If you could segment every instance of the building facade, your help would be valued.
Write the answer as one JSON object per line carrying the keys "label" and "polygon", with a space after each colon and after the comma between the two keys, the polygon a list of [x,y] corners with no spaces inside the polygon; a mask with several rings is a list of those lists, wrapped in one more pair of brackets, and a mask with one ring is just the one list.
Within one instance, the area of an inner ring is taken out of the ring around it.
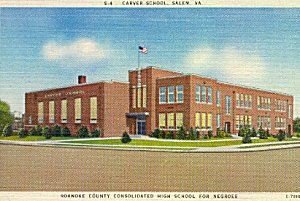
{"label": "building facade", "polygon": [[128,111],[129,107],[128,97],[129,93],[128,88],[128,83],[114,82],[103,82],[87,84],[85,76],[78,76],[78,85],[64,88],[52,89],[34,92],[25,93],[25,129],[29,129],[35,125],[48,126],[60,125],[60,126],[69,128],[72,134],[75,135],[79,128],[83,125],[87,126],[90,131],[97,128],[100,129],[102,134],[107,137],[112,136],[120,136],[126,130],[127,130],[125,113]]}
{"label": "building facade", "polygon": [[116,136],[121,136],[125,130],[134,135],[149,135],[157,128],[167,131],[176,131],[182,126],[186,128],[195,128],[202,133],[206,133],[210,130],[216,135],[217,128],[222,129],[229,133],[238,133],[239,129],[247,127],[257,129],[261,127],[271,133],[277,134],[280,129],[289,134],[293,133],[292,127],[293,119],[293,97],[286,94],[224,83],[214,79],[192,74],[186,74],[150,67],[139,70],[133,70],[128,72],[129,83],[113,82],[102,82],[87,84],[85,76],[79,76],[78,85],[69,87],[26,93],[25,99],[25,128],[29,129],[35,125],[48,126],[58,125],[69,128],[74,136],[82,124],[87,126],[90,131],[96,128],[100,129],[105,137]]}
{"label": "building facade", "polygon": [[[225,83],[219,81],[215,79],[202,77],[197,75],[181,73],[158,69],[153,67],[148,67],[138,72],[138,70],[129,71],[129,87],[130,97],[129,113],[127,113],[129,132],[132,134],[150,134],[156,128],[168,131],[175,131],[182,126],[186,128],[195,128],[201,132],[207,132],[211,129],[215,135],[217,128],[222,129],[229,133],[238,133],[239,129],[247,127],[258,129],[261,127],[271,133],[277,134],[280,129],[292,135],[293,111],[293,97],[287,94],[279,93]],[[139,82],[139,73],[141,78]]]}

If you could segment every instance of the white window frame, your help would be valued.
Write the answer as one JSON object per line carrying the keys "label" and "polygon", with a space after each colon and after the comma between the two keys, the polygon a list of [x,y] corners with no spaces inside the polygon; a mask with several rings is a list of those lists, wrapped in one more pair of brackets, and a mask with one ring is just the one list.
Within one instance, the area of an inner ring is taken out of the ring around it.
{"label": "white window frame", "polygon": [[54,100],[52,100],[48,102],[48,107],[49,105],[48,109],[49,108],[48,112],[49,118],[49,123],[54,123],[55,119],[55,104]]}
{"label": "white window frame", "polygon": [[[97,104],[97,97],[90,97],[90,123],[97,123],[97,119],[98,117],[97,113],[98,109]],[[95,116],[93,116],[95,118],[92,118],[92,112],[93,113],[95,113]],[[94,107],[96,108],[92,108],[92,105],[95,104]],[[96,111],[93,111],[94,110]]]}
{"label": "white window frame", "polygon": [[[168,86],[168,103],[171,104],[175,103],[175,87],[173,86]],[[170,100],[173,99],[172,101]]]}
{"label": "white window frame", "polygon": [[216,105],[219,107],[221,104],[221,91],[218,89],[216,92]]}
{"label": "white window frame", "polygon": [[[184,101],[184,86],[182,85],[177,85],[176,88],[176,102],[179,103],[183,103]],[[182,93],[182,100],[179,100],[179,95],[181,95]],[[178,89],[181,88],[181,90]]]}
{"label": "white window frame", "polygon": [[196,91],[195,95],[195,99],[196,103],[200,103],[201,101],[201,87],[198,85],[196,85],[195,90]]}
{"label": "white window frame", "polygon": [[[75,104],[74,103],[75,107],[75,123],[81,123],[82,117],[82,102],[81,98],[75,98],[74,102]],[[79,103],[75,103],[78,101]],[[76,105],[78,104],[78,106]],[[78,117],[77,115],[78,113]],[[78,110],[80,111],[77,111]]]}
{"label": "white window frame", "polygon": [[202,103],[206,103],[207,102],[207,98],[206,93],[207,87],[204,85],[202,85],[201,88],[201,100],[200,100]]}
{"label": "white window frame", "polygon": [[[160,86],[159,89],[159,104],[165,104],[166,102],[166,87],[164,86]],[[162,101],[161,97],[163,96],[164,97],[164,101]],[[164,92],[162,92],[162,89],[164,89]]]}
{"label": "white window frame", "polygon": [[42,102],[38,102],[38,123],[43,123],[44,121],[44,103]]}
{"label": "white window frame", "polygon": [[213,91],[212,93],[212,87],[208,86],[210,87],[207,87],[207,92],[208,90],[207,95],[207,100],[208,104],[212,104],[213,99],[212,95]]}
{"label": "white window frame", "polygon": [[[67,105],[68,105],[67,99],[63,99],[62,101],[61,99],[61,123],[67,123],[67,119],[68,109]],[[64,111],[65,109],[65,113],[64,115]]]}

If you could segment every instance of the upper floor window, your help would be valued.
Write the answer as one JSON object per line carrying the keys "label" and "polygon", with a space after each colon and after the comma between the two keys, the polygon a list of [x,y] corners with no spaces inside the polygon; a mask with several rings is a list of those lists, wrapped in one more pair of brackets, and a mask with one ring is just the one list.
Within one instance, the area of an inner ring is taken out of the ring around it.
{"label": "upper floor window", "polygon": [[208,103],[212,103],[212,87],[207,87],[208,91]]}
{"label": "upper floor window", "polygon": [[184,94],[183,90],[184,92],[183,88],[184,89],[183,85],[178,85],[176,88],[177,94],[177,98],[176,96],[177,102],[178,103],[183,103],[184,98]]}
{"label": "upper floor window", "polygon": [[248,96],[249,95],[245,94],[245,107],[248,108]]}
{"label": "upper floor window", "polygon": [[143,107],[146,108],[147,104],[147,90],[145,85],[143,88]]}
{"label": "upper floor window", "polygon": [[231,97],[230,96],[226,96],[225,99],[225,112],[226,114],[230,114],[231,112]]}
{"label": "upper floor window", "polygon": [[252,108],[252,95],[249,95],[249,107]]}
{"label": "upper floor window", "polygon": [[244,94],[240,94],[240,107],[244,107]]}
{"label": "upper floor window", "polygon": [[196,94],[195,99],[198,104],[200,101],[200,86],[198,85],[196,85]]}
{"label": "upper floor window", "polygon": [[165,103],[166,103],[166,87],[162,86],[164,87],[160,87],[159,90],[159,102],[160,104]]}
{"label": "upper floor window", "polygon": [[236,107],[240,107],[240,98],[239,93],[236,93]]}
{"label": "upper floor window", "polygon": [[38,123],[43,123],[44,119],[44,111],[43,102],[39,102],[38,105]]}
{"label": "upper floor window", "polygon": [[221,92],[222,91],[218,90],[216,92],[216,102],[217,106],[220,106],[221,102],[221,96],[220,98],[221,94]]}
{"label": "upper floor window", "polygon": [[260,102],[261,99],[259,95],[257,98],[257,106],[259,110],[261,107],[261,100]]}
{"label": "upper floor window", "polygon": [[203,85],[201,91],[201,102],[206,102],[206,86]]}
{"label": "upper floor window", "polygon": [[283,111],[287,112],[286,111],[287,102],[285,101],[283,101]]}
{"label": "upper floor window", "polygon": [[174,86],[168,86],[168,103],[174,103]]}

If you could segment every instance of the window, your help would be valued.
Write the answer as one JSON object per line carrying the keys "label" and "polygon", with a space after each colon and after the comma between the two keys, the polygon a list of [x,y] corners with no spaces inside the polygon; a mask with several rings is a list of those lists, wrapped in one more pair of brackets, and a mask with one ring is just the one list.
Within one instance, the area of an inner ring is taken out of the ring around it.
{"label": "window", "polygon": [[196,85],[196,95],[195,99],[198,104],[200,101],[200,86]]}
{"label": "window", "polygon": [[258,128],[262,127],[261,121],[261,117],[259,115],[257,119],[259,120],[257,120],[257,124]]}
{"label": "window", "polygon": [[61,103],[61,123],[67,123],[67,100],[62,100]]}
{"label": "window", "polygon": [[176,88],[177,94],[177,98],[176,96],[177,102],[178,103],[183,103],[184,98],[183,89],[183,85],[178,85]]}
{"label": "window", "polygon": [[212,113],[208,113],[207,116],[207,129],[212,129]]}
{"label": "window", "polygon": [[159,103],[161,104],[166,103],[166,87],[160,87],[159,90]]}
{"label": "window", "polygon": [[212,103],[212,87],[208,87],[207,90],[208,88],[208,103]]}
{"label": "window", "polygon": [[239,119],[240,117],[239,121],[240,119],[240,122],[239,128],[244,128],[244,116],[242,115],[240,115]]}
{"label": "window", "polygon": [[220,90],[217,90],[216,93],[216,102],[217,106],[220,106],[221,102],[221,96],[220,98],[221,94]]}
{"label": "window", "polygon": [[260,105],[261,101],[260,103],[260,97],[258,95],[257,100],[257,106],[259,110],[261,107],[261,103]]}
{"label": "window", "polygon": [[221,127],[221,123],[220,114],[217,114],[216,117],[216,124],[217,128],[220,128]]}
{"label": "window", "polygon": [[236,115],[236,129],[237,129],[241,128],[239,126],[239,115]]}
{"label": "window", "polygon": [[91,97],[90,100],[90,123],[97,123],[97,97]]}
{"label": "window", "polygon": [[76,98],[75,101],[75,123],[81,123],[81,98]]}
{"label": "window", "polygon": [[49,123],[54,123],[54,101],[49,101]]}
{"label": "window", "polygon": [[195,126],[196,128],[200,128],[201,126],[200,121],[200,117],[201,113],[196,113],[195,118]]}
{"label": "window", "polygon": [[286,118],[283,118],[283,128],[286,129]]}
{"label": "window", "polygon": [[176,126],[178,129],[183,126],[183,113],[176,113]]}
{"label": "window", "polygon": [[132,108],[136,108],[136,88],[132,88]]}
{"label": "window", "polygon": [[237,94],[236,92],[236,107],[240,107],[240,98],[238,97],[240,97],[238,92]]}
{"label": "window", "polygon": [[202,113],[201,120],[201,127],[202,129],[206,129],[206,113]]}
{"label": "window", "polygon": [[44,119],[44,113],[43,102],[39,102],[38,105],[38,123],[43,123]]}
{"label": "window", "polygon": [[206,86],[202,86],[201,93],[202,94],[201,97],[201,102],[206,102]]}
{"label": "window", "polygon": [[245,94],[245,107],[248,108],[248,96],[249,95]]}
{"label": "window", "polygon": [[292,118],[292,105],[289,105],[288,108],[288,117],[291,118]]}
{"label": "window", "polygon": [[271,129],[271,118],[269,117],[267,118],[268,124],[268,128]]}
{"label": "window", "polygon": [[165,129],[165,113],[159,113],[159,128],[161,129]]}
{"label": "window", "polygon": [[32,116],[30,115],[28,120],[28,124],[31,125],[32,123]]}
{"label": "window", "polygon": [[174,129],[174,113],[169,113],[167,114],[168,124],[168,129]]}
{"label": "window", "polygon": [[252,116],[248,116],[248,124],[249,128],[252,128]]}
{"label": "window", "polygon": [[137,90],[137,107],[140,108],[141,106],[141,87],[138,87]]}
{"label": "window", "polygon": [[268,98],[264,98],[265,105],[264,103],[264,109],[268,109]]}
{"label": "window", "polygon": [[268,109],[271,110],[271,98],[268,98]]}
{"label": "window", "polygon": [[240,107],[244,107],[244,94],[240,94]]}
{"label": "window", "polygon": [[278,101],[279,100],[275,99],[275,110],[278,110]]}
{"label": "window", "polygon": [[168,86],[168,103],[174,103],[174,86]]}
{"label": "window", "polygon": [[286,112],[286,110],[287,102],[285,101],[283,101],[283,111]]}
{"label": "window", "polygon": [[252,95],[249,95],[249,107],[252,108]]}
{"label": "window", "polygon": [[231,97],[230,96],[226,96],[225,99],[225,110],[226,114],[230,114],[231,112]]}
{"label": "window", "polygon": [[147,90],[145,85],[143,88],[143,107],[146,108],[147,104]]}

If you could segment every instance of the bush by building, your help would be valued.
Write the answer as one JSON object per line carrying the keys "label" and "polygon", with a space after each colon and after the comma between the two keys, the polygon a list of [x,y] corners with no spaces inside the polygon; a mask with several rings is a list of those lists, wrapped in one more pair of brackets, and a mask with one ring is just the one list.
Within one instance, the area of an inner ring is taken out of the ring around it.
{"label": "bush by building", "polygon": [[196,138],[196,133],[194,129],[192,128],[191,127],[188,131],[187,139],[191,140],[195,140]]}
{"label": "bush by building", "polygon": [[257,133],[254,127],[253,127],[251,131],[251,137],[257,137]]}
{"label": "bush by building", "polygon": [[4,128],[2,133],[2,137],[8,137],[13,135],[13,131],[12,126],[11,124],[7,124]]}
{"label": "bush by building", "polygon": [[161,138],[165,139],[166,137],[166,132],[163,130],[161,130],[160,133],[159,138]]}
{"label": "bush by building", "polygon": [[99,128],[94,129],[91,133],[91,137],[93,138],[97,138],[100,137],[101,132]]}
{"label": "bush by building", "polygon": [[122,143],[127,143],[131,142],[131,139],[128,133],[125,131],[122,136],[122,140],[121,138]]}
{"label": "bush by building", "polygon": [[210,129],[208,132],[208,137],[209,139],[213,137],[212,131]]}
{"label": "bush by building", "polygon": [[160,134],[161,131],[159,129],[155,129],[151,136],[155,138],[159,138]]}
{"label": "bush by building", "polygon": [[45,136],[46,139],[50,139],[52,136],[52,134],[50,133],[52,133],[50,128],[47,126],[43,128],[42,131],[42,135]]}
{"label": "bush by building", "polygon": [[185,127],[180,127],[178,131],[177,132],[176,138],[179,139],[183,139],[181,140],[185,139],[185,132],[186,132],[184,128]]}
{"label": "bush by building", "polygon": [[277,136],[277,139],[280,141],[284,140],[286,136],[285,132],[280,129]]}
{"label": "bush by building", "polygon": [[242,140],[243,143],[252,143],[251,136],[250,132],[246,132],[245,135]]}
{"label": "bush by building", "polygon": [[262,139],[268,139],[268,136],[266,132],[261,128],[263,127],[260,127],[258,131],[259,138]]}
{"label": "bush by building", "polygon": [[82,125],[77,132],[77,137],[80,138],[84,138],[89,137],[89,132],[87,127],[83,125]]}
{"label": "bush by building", "polygon": [[28,136],[28,131],[24,129],[21,129],[18,134],[20,138],[24,138]]}
{"label": "bush by building", "polygon": [[300,130],[300,117],[298,117],[294,119],[293,124],[293,130],[294,132],[298,132],[299,134]]}
{"label": "bush by building", "polygon": [[61,135],[65,137],[67,137],[71,136],[71,132],[70,132],[69,128],[65,127],[63,128],[61,128]]}
{"label": "bush by building", "polygon": [[56,137],[60,137],[61,135],[61,127],[58,125],[54,125],[51,129],[51,135]]}
{"label": "bush by building", "polygon": [[168,131],[166,135],[166,138],[169,139],[174,139],[174,132],[172,131]]}

